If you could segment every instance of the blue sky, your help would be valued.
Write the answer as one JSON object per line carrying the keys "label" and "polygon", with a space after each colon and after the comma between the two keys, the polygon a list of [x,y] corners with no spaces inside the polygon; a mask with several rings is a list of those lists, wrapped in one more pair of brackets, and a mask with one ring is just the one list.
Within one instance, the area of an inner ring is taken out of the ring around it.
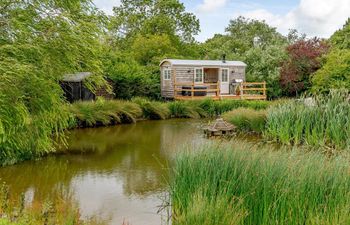
{"label": "blue sky", "polygon": [[[185,6],[187,11],[194,13],[200,21],[201,25],[201,33],[195,38],[199,41],[204,41],[212,36],[216,33],[223,33],[230,20],[240,16],[261,20],[265,20],[271,26],[276,27],[279,32],[287,35],[289,28],[297,29],[299,32],[306,33],[309,37],[316,36],[328,38],[334,31],[342,27],[348,17],[350,17],[350,0],[180,0]],[[96,5],[108,14],[111,14],[113,6],[118,6],[121,0],[94,0]]]}

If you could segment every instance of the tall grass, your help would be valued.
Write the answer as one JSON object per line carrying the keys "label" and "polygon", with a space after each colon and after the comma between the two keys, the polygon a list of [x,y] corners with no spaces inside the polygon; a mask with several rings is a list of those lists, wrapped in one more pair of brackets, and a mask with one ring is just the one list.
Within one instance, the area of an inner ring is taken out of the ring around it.
{"label": "tall grass", "polygon": [[266,109],[270,104],[270,102],[266,101],[259,101],[237,100],[230,100],[228,99],[217,101],[210,99],[206,99],[204,100],[194,101],[195,103],[193,104],[197,105],[204,110],[207,114],[209,116],[213,117],[238,108],[248,108],[258,110],[262,109]]}
{"label": "tall grass", "polygon": [[132,101],[140,106],[143,112],[143,117],[146,119],[157,120],[161,119],[165,119],[169,117],[170,113],[170,111],[166,103],[154,101],[149,100],[149,99],[138,97],[134,98],[133,97]]}
{"label": "tall grass", "polygon": [[[245,224],[249,225],[270,224],[286,224],[290,225],[311,224],[350,224],[350,166],[349,159],[345,157],[328,158],[320,153],[314,152],[307,153],[294,150],[290,152],[284,151],[270,151],[256,147],[234,144],[229,147],[208,146],[199,151],[183,153],[177,157],[173,177],[170,183],[170,188],[173,216],[173,225],[193,224]],[[232,215],[231,219],[226,219],[228,215]],[[212,223],[203,223],[203,221],[211,221]],[[219,223],[221,218],[226,222]]]}
{"label": "tall grass", "polygon": [[131,102],[114,100],[106,100],[100,99],[95,102],[92,101],[78,102],[75,103],[70,106],[70,111],[74,116],[77,120],[77,125],[84,127],[91,127],[95,126],[108,125],[120,123],[127,123],[136,122],[136,119],[142,115],[142,109],[136,104]]}
{"label": "tall grass", "polygon": [[223,114],[222,117],[227,121],[231,123],[237,127],[239,131],[254,132],[259,133],[263,132],[265,127],[266,121],[266,111],[264,110],[260,110],[258,111],[253,109],[243,108],[239,108],[234,110],[233,110]]}
{"label": "tall grass", "polygon": [[175,102],[170,102],[168,103],[168,107],[170,111],[171,116],[174,118],[198,118],[207,117],[208,113],[195,102],[187,101],[173,101]]}
{"label": "tall grass", "polygon": [[316,97],[314,101],[309,104],[305,104],[304,101],[290,101],[286,103],[273,106],[268,110],[267,117],[266,131],[264,132],[265,136],[274,140],[287,144],[305,144],[318,147],[323,146],[339,149],[350,149],[350,103],[347,92],[334,91],[327,96],[322,96]]}

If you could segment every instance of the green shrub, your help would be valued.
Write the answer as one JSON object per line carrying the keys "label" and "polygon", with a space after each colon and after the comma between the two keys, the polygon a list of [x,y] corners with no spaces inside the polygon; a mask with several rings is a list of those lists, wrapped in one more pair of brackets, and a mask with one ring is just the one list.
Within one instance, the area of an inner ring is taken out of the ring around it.
{"label": "green shrub", "polygon": [[240,108],[233,110],[226,113],[221,116],[227,121],[231,123],[236,126],[239,130],[244,131],[252,131],[260,133],[264,131],[266,120],[266,111],[262,111],[262,110],[259,111],[247,108]]}
{"label": "green shrub", "polygon": [[265,136],[271,139],[276,140],[285,144],[305,144],[316,147],[325,146],[338,149],[350,149],[350,104],[347,91],[332,91],[329,95],[316,97],[311,102],[311,104],[306,104],[303,99],[300,101],[290,101],[284,104],[278,104],[269,108],[267,115],[266,131],[264,132]]}
{"label": "green shrub", "polygon": [[[170,182],[170,193],[172,205],[173,225],[188,224],[200,224],[204,221],[211,221],[215,224],[222,224],[218,219],[217,214],[224,217],[232,213],[234,218],[238,216],[238,220],[227,224],[267,225],[272,224],[287,224],[291,225],[310,224],[349,224],[350,220],[349,212],[350,204],[350,180],[349,171],[350,167],[348,156],[337,156],[330,158],[318,152],[304,152],[296,150],[290,151],[271,151],[259,146],[242,145],[241,143],[230,143],[229,145],[213,146],[207,146],[199,150],[186,152],[177,156],[173,176]],[[221,206],[225,201],[227,207]],[[231,211],[231,203],[235,209]],[[204,212],[208,216],[203,219]],[[213,209],[210,213],[208,209]]]}
{"label": "green shrub", "polygon": [[161,119],[165,119],[169,117],[170,112],[166,104],[161,102],[153,101],[151,101],[145,98],[137,97],[135,98],[133,98],[132,101],[140,106],[143,112],[143,117],[147,119],[152,119],[156,120]]}

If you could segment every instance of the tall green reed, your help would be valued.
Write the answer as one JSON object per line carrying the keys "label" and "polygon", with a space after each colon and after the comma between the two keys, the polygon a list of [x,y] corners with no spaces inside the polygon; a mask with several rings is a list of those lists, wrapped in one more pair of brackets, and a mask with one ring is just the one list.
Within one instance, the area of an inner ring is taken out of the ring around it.
{"label": "tall green reed", "polygon": [[307,104],[304,100],[298,101],[291,101],[270,107],[267,114],[267,120],[266,129],[264,133],[266,137],[287,144],[305,144],[317,147],[325,146],[337,149],[350,149],[350,141],[348,137],[350,137],[350,103],[347,92],[339,91],[333,91],[327,96],[321,96],[315,97],[311,104]]}
{"label": "tall green reed", "polygon": [[[170,190],[173,214],[173,225],[193,224],[192,225],[202,224],[201,216],[197,219],[192,216],[197,209],[201,211],[196,213],[202,216],[204,212],[207,216],[206,221],[216,221],[216,217],[236,212],[237,221],[230,221],[224,224],[288,224],[292,225],[307,224],[350,224],[350,178],[349,174],[350,166],[348,155],[329,158],[318,152],[303,152],[295,149],[291,151],[271,151],[259,146],[243,145],[239,143],[231,143],[227,145],[215,146],[207,146],[200,150],[182,153],[176,159],[175,167],[170,185]],[[217,207],[223,203],[228,207]],[[211,207],[210,213],[204,209]]]}

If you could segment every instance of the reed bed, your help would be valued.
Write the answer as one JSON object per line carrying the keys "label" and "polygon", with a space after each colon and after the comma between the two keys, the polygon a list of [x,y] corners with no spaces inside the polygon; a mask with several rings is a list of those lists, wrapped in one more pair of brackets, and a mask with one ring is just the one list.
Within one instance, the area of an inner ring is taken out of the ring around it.
{"label": "reed bed", "polygon": [[350,224],[350,169],[348,156],[336,156],[329,158],[318,152],[304,152],[296,150],[288,151],[283,150],[277,151],[270,151],[263,148],[236,143],[225,146],[207,146],[197,151],[189,151],[178,156],[175,163],[175,167],[172,179],[170,183],[170,190],[173,214],[173,225],[226,224],[244,224],[251,225],[288,224],[292,225],[309,224]]}
{"label": "reed bed", "polygon": [[240,108],[233,110],[223,114],[222,117],[227,121],[231,123],[236,126],[239,131],[248,132],[262,133],[264,131],[266,122],[266,111],[264,110],[257,110],[246,108]]}
{"label": "reed bed", "polygon": [[267,117],[266,130],[264,134],[267,138],[278,141],[285,144],[304,144],[316,147],[328,147],[334,149],[350,149],[350,102],[348,93],[344,91],[335,91],[326,96],[319,96],[308,102],[304,100],[298,101],[291,101],[273,106],[268,110]]}

